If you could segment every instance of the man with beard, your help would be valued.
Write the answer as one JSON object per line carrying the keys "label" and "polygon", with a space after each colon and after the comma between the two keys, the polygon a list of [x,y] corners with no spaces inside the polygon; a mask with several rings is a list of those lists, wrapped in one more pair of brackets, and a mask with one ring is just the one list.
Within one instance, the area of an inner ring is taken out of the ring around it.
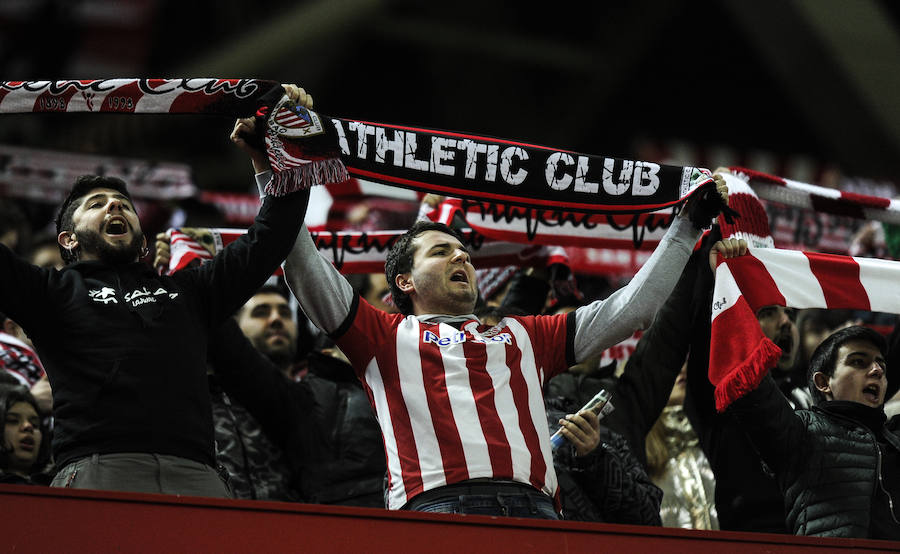
{"label": "man with beard", "polygon": [[[136,211],[124,182],[112,177],[85,176],[78,178],[57,216],[58,241],[66,266],[61,270],[38,268],[18,258],[6,247],[0,247],[0,310],[19,323],[33,341],[52,385],[55,423],[53,453],[59,469],[53,486],[227,497],[228,490],[214,467],[213,427],[206,374],[206,349],[209,331],[234,313],[275,270],[289,251],[303,218],[309,194],[301,193],[266,199],[249,233],[234,242],[209,263],[168,276],[159,276],[142,260],[146,243]],[[237,121],[230,139],[252,156],[254,166],[266,161],[244,138],[255,130],[253,119]],[[287,86],[289,96],[305,105],[312,101],[302,89]]]}
{"label": "man with beard", "polygon": [[[710,332],[710,307],[713,299],[714,258],[710,262],[712,271],[698,272],[693,294],[692,311],[684,313],[684,319],[675,327],[689,330],[690,357],[688,362],[687,387],[684,410],[699,439],[702,448],[715,475],[715,502],[720,528],[726,530],[785,533],[782,494],[770,471],[762,462],[756,449],[734,416],[729,413],[718,413],[715,408],[714,391],[708,377]],[[808,397],[791,373],[799,347],[799,337],[792,309],[779,306],[764,306],[756,314],[764,335],[782,348],[782,355],[771,374],[782,394],[793,401]],[[714,226],[701,251],[720,238],[720,228]],[[737,248],[738,253],[746,252],[746,242],[742,240]]]}
{"label": "man with beard", "polygon": [[[300,497],[283,447],[282,430],[296,421],[298,426],[309,425],[302,413],[294,414],[291,407],[296,402],[308,410],[309,402],[301,390],[298,395],[284,394],[288,383],[281,377],[290,373],[297,350],[298,329],[286,296],[277,286],[267,284],[254,294],[234,317],[246,340],[235,331],[220,329],[210,339],[209,358],[212,371],[209,376],[216,444],[216,460],[228,471],[230,488],[235,498],[259,500],[299,501]],[[247,361],[234,354],[242,351],[233,343],[248,340],[258,353]],[[272,383],[271,389],[262,388],[262,394],[255,394],[260,382]],[[227,321],[222,327],[234,327],[234,323]],[[267,370],[274,375],[259,375]],[[161,245],[157,242],[157,260]]]}
{"label": "man with beard", "polygon": [[[384,452],[379,428],[364,392],[350,366],[337,350],[323,344],[305,357],[305,375],[301,376],[294,358],[297,348],[298,330],[286,298],[287,292],[279,287],[267,285],[249,300],[234,319],[219,327],[210,344],[209,357],[218,391],[212,387],[219,460],[230,470],[235,495],[247,490],[247,481],[257,492],[255,498],[264,498],[261,492],[274,500],[295,493],[303,502],[373,507],[384,507],[383,486],[385,471]],[[234,439],[225,435],[227,428],[238,428],[243,448],[243,456],[235,456]],[[226,395],[230,400],[227,408],[216,401]],[[234,412],[235,418],[221,417],[224,411]]]}

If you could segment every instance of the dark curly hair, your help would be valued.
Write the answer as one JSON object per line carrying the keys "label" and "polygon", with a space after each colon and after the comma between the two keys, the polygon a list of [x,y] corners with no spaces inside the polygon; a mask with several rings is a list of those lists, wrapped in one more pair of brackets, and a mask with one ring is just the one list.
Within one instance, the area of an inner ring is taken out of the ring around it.
{"label": "dark curly hair", "polygon": [[[77,178],[69,194],[59,208],[55,222],[57,235],[64,231],[74,231],[73,215],[78,206],[80,200],[92,190],[99,188],[107,188],[117,191],[131,200],[126,184],[121,178],[93,175],[83,175]],[[71,250],[66,249],[59,245],[60,254],[66,266],[77,261],[77,254]]]}
{"label": "dark curly hair", "polygon": [[413,265],[413,258],[416,250],[413,244],[414,239],[419,235],[428,231],[438,231],[455,237],[463,244],[465,239],[455,230],[445,224],[424,220],[416,222],[410,229],[396,240],[388,252],[385,264],[385,273],[392,296],[392,300],[399,312],[405,315],[413,314],[413,306],[409,295],[401,291],[396,282],[397,275],[410,272]]}

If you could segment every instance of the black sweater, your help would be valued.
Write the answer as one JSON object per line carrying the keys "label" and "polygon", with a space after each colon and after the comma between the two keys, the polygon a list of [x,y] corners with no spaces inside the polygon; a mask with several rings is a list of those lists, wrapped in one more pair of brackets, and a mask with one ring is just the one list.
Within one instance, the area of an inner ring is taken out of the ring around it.
{"label": "black sweater", "polygon": [[144,262],[115,266],[96,261],[74,263],[59,271],[37,268],[17,258],[8,248],[0,247],[0,309],[23,327],[33,341],[49,377],[53,393],[55,425],[53,449],[57,467],[92,453],[143,452],[174,455],[214,466],[213,426],[206,374],[206,356],[209,331],[234,312],[261,286],[287,255],[302,224],[309,193],[298,193],[275,199],[267,197],[252,228],[208,263],[168,276],[159,276]]}

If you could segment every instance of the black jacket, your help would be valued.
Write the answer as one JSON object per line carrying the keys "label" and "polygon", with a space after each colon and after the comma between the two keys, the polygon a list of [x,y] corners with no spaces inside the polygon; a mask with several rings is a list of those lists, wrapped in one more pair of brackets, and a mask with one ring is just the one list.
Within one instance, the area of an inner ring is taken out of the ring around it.
{"label": "black jacket", "polygon": [[309,359],[309,374],[298,382],[287,379],[272,362],[256,350],[232,320],[220,327],[210,348],[210,361],[225,392],[257,419],[269,438],[284,451],[293,474],[294,489],[299,490],[305,502],[376,507],[384,507],[383,491],[386,468],[381,433],[365,393],[350,366],[338,360],[311,353]]}
{"label": "black jacket", "polygon": [[228,484],[234,498],[260,500],[299,501],[301,496],[294,490],[295,482],[283,450],[274,444],[260,424],[245,407],[230,398],[222,388],[217,375],[211,374],[209,379],[215,435],[216,460],[228,472]]}
{"label": "black jacket", "polygon": [[206,374],[207,333],[240,307],[272,273],[288,253],[301,226],[309,193],[296,193],[279,199],[267,198],[252,228],[207,264],[168,276],[159,276],[145,263],[112,266],[96,261],[74,263],[59,271],[37,268],[17,258],[8,248],[0,246],[0,310],[19,323],[32,339],[49,377],[53,392],[55,427],[53,449],[58,467],[91,453],[146,452],[174,455],[214,465],[213,428]]}
{"label": "black jacket", "polygon": [[[733,403],[729,408],[748,432],[764,460],[773,471],[784,494],[784,507],[788,526],[795,534],[816,536],[900,539],[900,526],[890,506],[900,499],[900,489],[896,485],[900,470],[895,463],[900,453],[900,439],[892,431],[897,429],[900,418],[893,418],[889,428],[885,427],[883,411],[852,402],[826,402],[809,410],[793,410],[778,389],[772,378],[767,376],[758,388]],[[874,512],[884,514],[879,522],[881,529],[875,532],[870,528]],[[900,507],[894,507],[893,511],[900,512]]]}
{"label": "black jacket", "polygon": [[[724,530],[787,533],[784,521],[782,494],[772,474],[764,465],[746,433],[731,413],[718,413],[715,407],[714,390],[709,380],[709,358],[711,327],[711,306],[713,283],[713,274],[707,270],[698,272],[694,288],[690,325],[683,327],[684,340],[690,345],[685,411],[714,473],[716,482],[715,499],[720,528]],[[714,226],[711,234],[704,239],[703,247],[697,251],[702,258],[706,258],[714,242],[719,239],[718,228]]]}

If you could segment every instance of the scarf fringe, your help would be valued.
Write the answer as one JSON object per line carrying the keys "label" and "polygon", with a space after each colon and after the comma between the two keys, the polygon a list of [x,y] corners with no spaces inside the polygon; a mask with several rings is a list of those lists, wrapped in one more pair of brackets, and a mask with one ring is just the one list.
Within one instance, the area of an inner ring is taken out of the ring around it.
{"label": "scarf fringe", "polygon": [[341,159],[330,158],[328,159],[315,160],[302,165],[274,172],[272,179],[265,188],[265,193],[278,197],[302,190],[308,189],[315,185],[334,184],[347,181],[351,178]]}
{"label": "scarf fringe", "polygon": [[782,354],[782,350],[765,336],[750,352],[745,360],[732,369],[716,386],[715,391],[716,410],[723,413],[730,404],[758,387],[763,378],[778,361]]}

